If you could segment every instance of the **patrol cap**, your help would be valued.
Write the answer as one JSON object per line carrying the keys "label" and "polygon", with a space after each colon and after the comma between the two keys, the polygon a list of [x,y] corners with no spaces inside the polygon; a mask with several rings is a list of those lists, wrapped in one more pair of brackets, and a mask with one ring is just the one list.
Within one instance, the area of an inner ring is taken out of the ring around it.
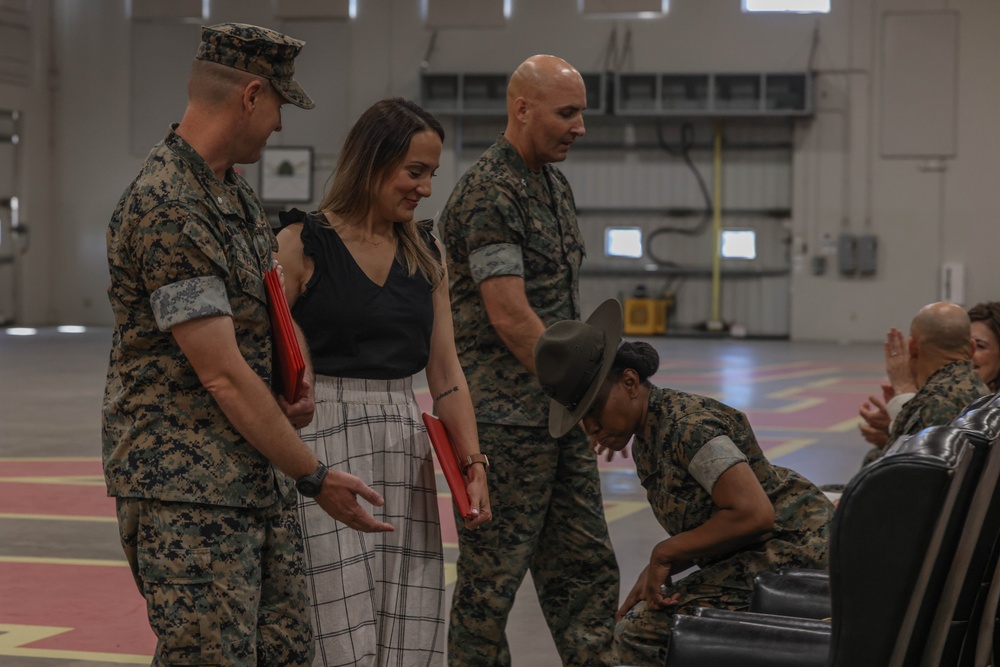
{"label": "patrol cap", "polygon": [[234,68],[269,80],[276,90],[289,102],[303,109],[312,109],[315,105],[299,84],[293,80],[294,70],[294,60],[304,45],[303,41],[294,39],[272,30],[248,24],[224,23],[212,26],[202,26],[201,41],[195,58]]}
{"label": "patrol cap", "polygon": [[545,330],[534,346],[537,377],[545,394],[551,398],[549,414],[549,433],[557,439],[569,432],[585,415],[595,400],[610,370],[622,341],[623,319],[622,307],[616,299],[608,299],[599,306],[585,322],[566,320],[554,323]]}

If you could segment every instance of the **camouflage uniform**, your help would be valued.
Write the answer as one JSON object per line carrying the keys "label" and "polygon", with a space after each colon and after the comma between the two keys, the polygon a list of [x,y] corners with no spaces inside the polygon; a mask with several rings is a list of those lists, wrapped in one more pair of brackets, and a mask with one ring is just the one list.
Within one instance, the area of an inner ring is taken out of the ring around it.
{"label": "camouflage uniform", "polygon": [[532,172],[502,135],[458,183],[441,217],[440,226],[450,265],[450,288],[458,354],[468,380],[476,411],[481,449],[492,460],[489,489],[494,519],[475,531],[459,528],[458,576],[450,619],[448,648],[451,665],[509,665],[510,657],[505,635],[506,619],[526,570],[530,569],[546,619],[565,665],[600,665],[608,660],[619,587],[618,571],[605,520],[595,456],[581,430],[555,440],[547,430],[549,401],[537,381],[513,355],[490,324],[478,290],[480,281],[496,276],[511,275],[524,277],[527,301],[546,326],[563,319],[580,319],[578,277],[584,251],[571,190],[563,174],[551,164]]}
{"label": "camouflage uniform", "polygon": [[680,594],[678,605],[656,610],[648,609],[645,602],[638,602],[619,622],[614,633],[617,664],[638,665],[662,665],[669,640],[671,615],[693,613],[698,606],[738,610],[748,608],[753,578],[758,572],[783,568],[821,569],[826,567],[829,524],[835,508],[814,485],[794,471],[772,465],[763,454],[744,414],[712,399],[672,390],[652,387],[644,431],[636,436],[632,450],[638,474],[656,518],[670,536],[700,527],[718,511],[709,490],[721,474],[739,462],[747,462],[773,504],[775,513],[774,528],[762,541],[742,547],[731,555],[695,560],[700,569],[668,586],[667,595]]}
{"label": "camouflage uniform", "polygon": [[866,465],[876,460],[890,447],[892,442],[901,436],[914,434],[929,426],[945,424],[952,420],[969,404],[978,398],[993,393],[981,379],[970,361],[960,360],[945,365],[930,376],[927,381],[912,398],[905,403],[893,422],[890,434],[890,441],[885,448],[872,448],[865,457],[863,464]]}
{"label": "camouflage uniform", "polygon": [[200,317],[231,316],[240,353],[263,382],[271,381],[271,335],[263,276],[278,245],[250,185],[230,168],[221,182],[194,149],[173,130],[156,146],[116,207],[107,235],[111,301],[115,322],[103,410],[103,458],[108,494],[117,498],[122,541],[139,588],[147,598],[150,622],[159,639],[154,664],[258,664],[309,665],[312,654],[311,626],[293,484],[234,429],[171,335],[170,327]]}

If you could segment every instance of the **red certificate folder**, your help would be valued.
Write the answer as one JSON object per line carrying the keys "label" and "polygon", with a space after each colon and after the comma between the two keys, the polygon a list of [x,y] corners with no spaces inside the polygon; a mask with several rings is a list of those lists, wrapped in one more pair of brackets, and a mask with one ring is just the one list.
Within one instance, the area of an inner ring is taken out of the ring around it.
{"label": "red certificate folder", "polygon": [[305,365],[286,298],[276,268],[265,272],[265,280],[268,296],[268,309],[271,321],[273,334],[274,362],[273,374],[277,381],[278,392],[290,403],[295,403],[301,396]]}
{"label": "red certificate folder", "polygon": [[438,418],[423,412],[422,417],[428,432],[429,438],[448,484],[455,503],[461,515],[467,518],[471,516],[471,508],[464,478],[453,444],[443,423]]}

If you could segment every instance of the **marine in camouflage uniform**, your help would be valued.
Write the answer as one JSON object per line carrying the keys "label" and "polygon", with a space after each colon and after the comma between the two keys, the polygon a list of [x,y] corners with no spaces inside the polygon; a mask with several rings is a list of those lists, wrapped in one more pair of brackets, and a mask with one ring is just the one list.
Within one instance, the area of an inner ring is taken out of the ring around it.
{"label": "marine in camouflage uniform", "polygon": [[905,403],[893,421],[890,433],[890,444],[883,448],[871,448],[864,460],[864,466],[880,458],[896,439],[902,436],[912,435],[929,426],[946,424],[959,415],[966,406],[981,397],[992,393],[988,386],[984,383],[970,361],[964,360],[956,360],[945,365],[932,374],[915,395]]}
{"label": "marine in camouflage uniform", "polygon": [[491,459],[489,489],[494,520],[474,531],[459,528],[459,553],[448,640],[449,663],[459,665],[510,665],[505,626],[517,590],[529,568],[546,619],[563,662],[568,665],[602,665],[608,660],[619,590],[618,570],[605,521],[596,458],[579,428],[558,440],[548,435],[548,400],[536,379],[511,352],[491,325],[479,292],[479,283],[494,276],[523,276],[528,303],[546,326],[563,319],[580,319],[578,273],[585,253],[570,186],[561,172],[549,163],[534,172],[502,135],[461,178],[441,216],[440,225],[450,264],[450,288],[457,348],[476,409],[481,451]]}
{"label": "marine in camouflage uniform", "polygon": [[718,511],[709,490],[726,470],[742,461],[748,463],[774,507],[774,528],[763,540],[722,557],[694,561],[700,569],[670,585],[664,595],[680,594],[677,604],[656,609],[648,609],[645,601],[638,602],[615,627],[616,665],[663,665],[669,640],[671,617],[675,614],[692,614],[698,606],[737,610],[747,609],[756,573],[784,568],[819,569],[826,568],[829,525],[835,509],[818,488],[794,471],[772,465],[763,454],[744,414],[713,399],[653,386],[650,391],[647,416],[642,432],[636,435],[632,449],[638,475],[657,520],[670,536],[700,527]]}
{"label": "marine in camouflage uniform", "polygon": [[[221,181],[198,152],[176,132],[177,125],[152,149],[139,173],[119,201],[108,230],[109,294],[115,321],[103,409],[103,458],[108,494],[116,498],[121,540],[138,588],[146,598],[150,624],[159,639],[153,665],[309,665],[313,643],[294,484],[238,432],[198,376],[170,329],[197,318],[230,317],[240,355],[263,383],[270,383],[272,347],[264,278],[278,244],[250,185],[230,167]],[[198,58],[276,78],[274,88],[293,103],[308,108],[312,103],[291,79],[291,62],[303,44],[263,28],[229,24],[204,29]],[[280,92],[282,84],[292,84],[291,92]]]}

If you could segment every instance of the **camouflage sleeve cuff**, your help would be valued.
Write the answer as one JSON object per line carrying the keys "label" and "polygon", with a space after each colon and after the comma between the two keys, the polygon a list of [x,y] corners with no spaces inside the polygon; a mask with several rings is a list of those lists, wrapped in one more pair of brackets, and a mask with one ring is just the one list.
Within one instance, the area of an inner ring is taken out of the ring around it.
{"label": "camouflage sleeve cuff", "polygon": [[889,431],[891,433],[895,422],[896,418],[902,410],[905,404],[917,394],[910,392],[895,395],[886,405],[886,411],[890,420]]}
{"label": "camouflage sleeve cuff", "polygon": [[736,464],[748,461],[747,457],[740,451],[729,437],[725,435],[720,435],[707,442],[695,455],[692,459],[688,471],[707,492],[711,494],[716,483],[723,473]]}
{"label": "camouflage sleeve cuff", "polygon": [[224,282],[218,276],[208,276],[189,279],[166,285],[156,290],[150,297],[151,307],[159,329],[165,332],[170,330],[175,325],[198,318],[223,315],[231,316],[232,312]]}
{"label": "camouflage sleeve cuff", "polygon": [[477,284],[490,277],[507,275],[524,276],[524,266],[521,246],[513,244],[494,244],[475,249],[469,256],[470,271],[473,279]]}

